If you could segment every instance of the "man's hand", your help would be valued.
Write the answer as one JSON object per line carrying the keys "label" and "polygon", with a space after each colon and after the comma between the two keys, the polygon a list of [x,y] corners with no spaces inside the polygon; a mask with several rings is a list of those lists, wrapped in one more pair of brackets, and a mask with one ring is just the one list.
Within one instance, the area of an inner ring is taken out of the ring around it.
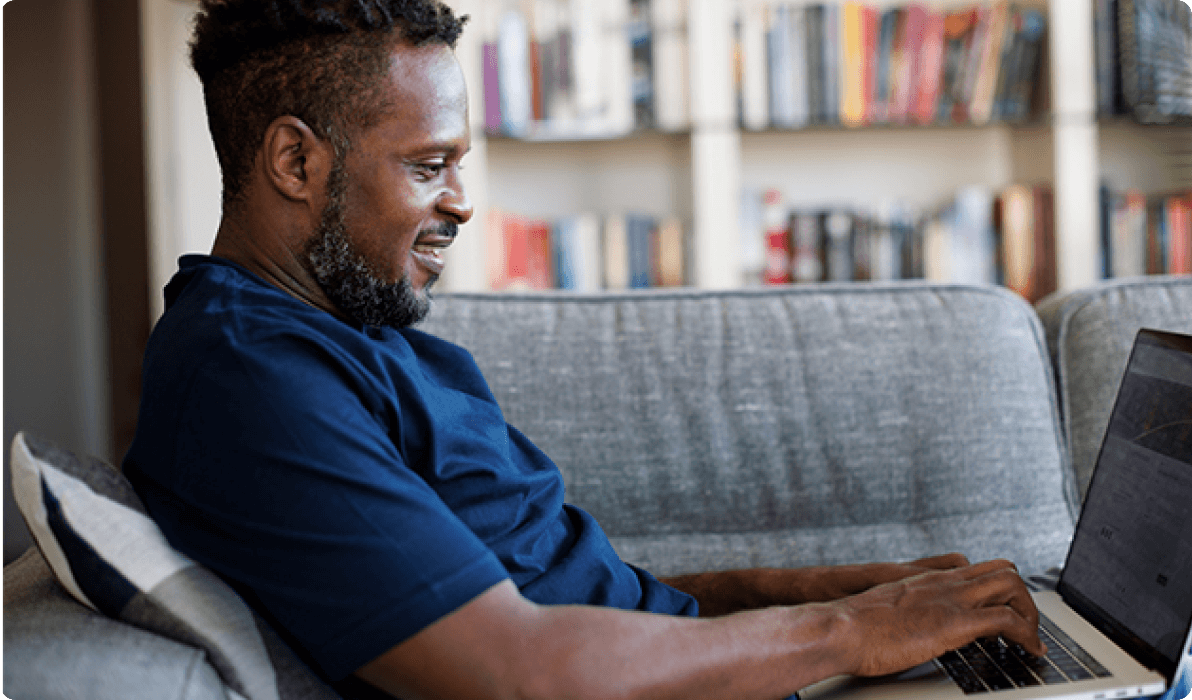
{"label": "man's hand", "polygon": [[1021,644],[1027,651],[1039,655],[1047,651],[1037,635],[1038,612],[1022,580],[1011,562],[997,560],[974,565],[924,573],[881,585],[831,604],[844,616],[852,638],[850,658],[856,660],[849,673],[865,676],[883,675],[907,669],[980,637],[1001,635],[1009,642]]}

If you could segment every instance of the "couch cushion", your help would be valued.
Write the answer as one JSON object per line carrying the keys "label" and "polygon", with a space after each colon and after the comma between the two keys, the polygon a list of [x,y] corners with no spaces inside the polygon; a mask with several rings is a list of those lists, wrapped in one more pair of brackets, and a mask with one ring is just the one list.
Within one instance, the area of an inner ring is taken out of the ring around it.
{"label": "couch cushion", "polygon": [[226,687],[227,697],[254,700],[336,697],[334,693],[315,677],[229,587],[209,571],[173,549],[149,517],[130,484],[111,466],[95,458],[81,458],[35,437],[19,432],[12,443],[13,494],[36,542],[58,581],[73,597],[90,609],[203,650]]}
{"label": "couch cushion", "polygon": [[509,420],[552,456],[565,475],[569,500],[591,511],[604,526],[623,557],[660,575],[719,568],[902,559],[954,549],[974,558],[1009,556],[1027,571],[1061,564],[1072,529],[1065,455],[1042,330],[1030,306],[1005,290],[904,283],[777,288],[728,292],[660,291],[628,294],[450,295],[439,299],[424,328],[472,350]]}
{"label": "couch cushion", "polygon": [[4,568],[4,689],[6,696],[18,700],[78,700],[82,698],[119,698],[123,700],[159,700],[163,698],[181,698],[187,700],[227,700],[223,685],[201,650],[101,615],[75,601],[59,585],[37,549],[32,549]]}
{"label": "couch cushion", "polygon": [[1064,422],[1081,501],[1086,492],[1135,335],[1144,327],[1192,334],[1192,276],[1157,276],[1106,281],[1085,289],[1052,295],[1040,302],[1037,309],[1044,325],[1058,380]]}

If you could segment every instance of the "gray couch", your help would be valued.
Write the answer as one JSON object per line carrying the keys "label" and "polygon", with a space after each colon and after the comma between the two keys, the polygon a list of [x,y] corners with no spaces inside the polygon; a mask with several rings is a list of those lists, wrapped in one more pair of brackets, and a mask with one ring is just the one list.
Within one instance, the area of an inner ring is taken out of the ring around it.
{"label": "gray couch", "polygon": [[[472,349],[510,421],[552,456],[565,474],[569,499],[595,514],[624,558],[661,575],[746,566],[791,566],[902,559],[955,550],[974,558],[1008,557],[1029,573],[1062,565],[1089,466],[1087,444],[1097,440],[1094,411],[1105,411],[1134,331],[1142,324],[1192,332],[1192,278],[1150,278],[1053,297],[1036,310],[1005,290],[919,283],[795,287],[723,292],[663,291],[616,295],[458,295],[442,298],[424,328]],[[5,569],[4,691],[12,698],[233,698],[200,650],[98,614],[74,602],[55,582],[40,555],[34,550]]]}

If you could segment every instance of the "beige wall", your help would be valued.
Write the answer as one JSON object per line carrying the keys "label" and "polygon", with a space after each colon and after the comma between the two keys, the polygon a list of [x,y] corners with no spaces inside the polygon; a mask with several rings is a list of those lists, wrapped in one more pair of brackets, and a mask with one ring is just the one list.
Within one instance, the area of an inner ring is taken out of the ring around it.
{"label": "beige wall", "polygon": [[101,272],[95,84],[89,0],[14,0],[3,7],[4,97],[3,339],[4,343],[4,563],[27,547],[29,538],[11,498],[7,447],[16,429],[30,429],[67,447],[110,457],[104,291]]}

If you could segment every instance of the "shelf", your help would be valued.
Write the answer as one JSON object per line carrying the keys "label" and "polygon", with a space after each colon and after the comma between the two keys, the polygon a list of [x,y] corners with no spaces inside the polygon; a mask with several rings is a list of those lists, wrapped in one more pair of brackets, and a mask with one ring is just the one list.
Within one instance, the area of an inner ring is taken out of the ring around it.
{"label": "shelf", "polygon": [[[791,207],[846,205],[865,211],[892,200],[930,212],[966,185],[979,185],[996,193],[1013,182],[1054,186],[1060,288],[1085,286],[1098,278],[1098,189],[1101,177],[1117,178],[1150,191],[1192,184],[1192,155],[1177,142],[1192,132],[1174,127],[1132,125],[1128,120],[1099,120],[1094,116],[1092,0],[1028,4],[1047,9],[1049,26],[1035,103],[1050,110],[1025,122],[902,124],[879,124],[856,127],[816,124],[798,128],[745,129],[738,123],[732,71],[735,3],[718,0],[688,0],[690,130],[674,133],[639,129],[623,136],[543,134],[523,139],[477,132],[477,171],[469,176],[479,213],[493,206],[535,216],[556,216],[583,211],[602,213],[634,210],[651,214],[676,213],[689,224],[695,261],[693,283],[704,288],[734,287],[742,280],[738,266],[740,193],[777,186]],[[469,260],[450,281],[451,288],[478,289],[474,280],[483,270],[482,234],[458,258]],[[473,95],[481,95],[479,34],[464,35],[470,45],[459,49]],[[454,0],[462,11],[482,13],[492,6],[476,0]],[[473,124],[483,124],[483,105],[473,105]]]}

